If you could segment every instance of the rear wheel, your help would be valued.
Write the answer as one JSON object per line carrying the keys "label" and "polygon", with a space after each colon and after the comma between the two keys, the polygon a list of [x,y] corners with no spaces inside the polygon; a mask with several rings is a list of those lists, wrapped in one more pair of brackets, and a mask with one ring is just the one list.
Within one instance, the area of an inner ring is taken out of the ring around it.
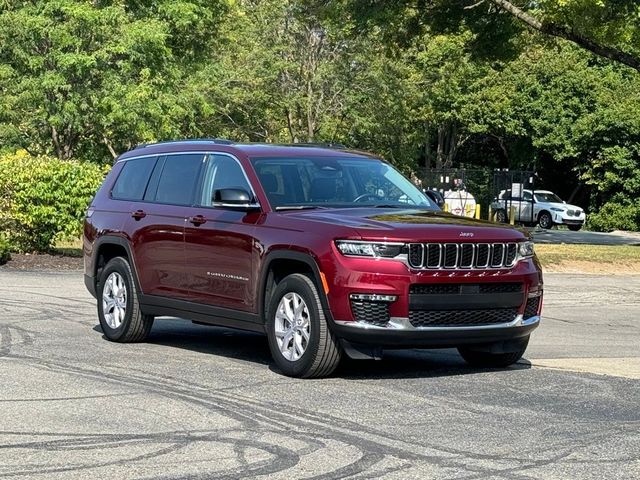
{"label": "rear wheel", "polygon": [[138,300],[138,296],[130,265],[124,257],[115,257],[109,261],[103,269],[97,286],[98,312],[99,320],[104,334],[109,340],[123,343],[140,342],[145,340],[151,329],[154,320],[153,316],[145,315],[141,312]]}
{"label": "rear wheel", "polygon": [[338,340],[328,326],[315,284],[308,276],[301,274],[293,274],[284,278],[277,286],[269,302],[267,325],[267,334],[270,349],[275,362],[285,375],[303,378],[323,377],[331,374],[338,365],[342,357],[343,350]]}
{"label": "rear wheel", "polygon": [[474,367],[497,368],[501,368],[509,366],[521,359],[527,348],[529,338],[527,337],[524,341],[518,344],[514,351],[506,352],[492,352],[485,347],[481,349],[477,347],[470,346],[466,347],[459,347],[458,350],[460,354],[467,363]]}
{"label": "rear wheel", "polygon": [[568,229],[571,231],[579,231],[582,227],[582,225],[568,225]]}
{"label": "rear wheel", "polygon": [[507,217],[505,210],[497,210],[496,213],[496,221],[499,223],[507,223],[508,220]]}

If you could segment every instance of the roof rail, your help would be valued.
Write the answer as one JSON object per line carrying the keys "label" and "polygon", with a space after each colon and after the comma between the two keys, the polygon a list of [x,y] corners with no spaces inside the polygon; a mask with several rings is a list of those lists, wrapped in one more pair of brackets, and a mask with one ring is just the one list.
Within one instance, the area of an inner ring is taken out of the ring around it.
{"label": "roof rail", "polygon": [[218,138],[198,138],[194,139],[171,140],[149,143],[138,144],[134,149],[139,149],[151,146],[159,145],[163,145],[177,143],[211,143],[223,145],[230,145],[236,143],[230,140]]}
{"label": "roof rail", "polygon": [[307,143],[297,143],[283,144],[288,146],[311,147],[329,148],[338,149],[346,149],[347,147],[342,144],[330,142],[311,142]]}

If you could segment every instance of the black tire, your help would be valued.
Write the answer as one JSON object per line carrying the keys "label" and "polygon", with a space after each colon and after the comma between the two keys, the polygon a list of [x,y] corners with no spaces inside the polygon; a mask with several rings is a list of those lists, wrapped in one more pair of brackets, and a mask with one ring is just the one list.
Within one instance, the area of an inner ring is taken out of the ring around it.
{"label": "black tire", "polygon": [[568,229],[571,231],[577,231],[581,230],[582,226],[583,225],[567,225]]}
{"label": "black tire", "polygon": [[495,215],[496,219],[496,222],[501,223],[507,223],[508,219],[507,218],[506,211],[501,209],[499,210],[497,210]]}
{"label": "black tire", "polygon": [[544,211],[539,214],[538,221],[539,226],[544,229],[549,229],[553,227],[553,221],[551,216],[549,212]]}
{"label": "black tire", "polygon": [[512,365],[521,359],[527,348],[529,337],[527,337],[518,347],[517,351],[500,353],[493,353],[484,349],[476,349],[472,346],[464,347],[458,347],[459,353],[468,364],[475,367],[490,368],[503,368]]}
{"label": "black tire", "polygon": [[[343,350],[338,340],[328,326],[316,285],[309,277],[303,274],[291,274],[283,279],[276,287],[270,299],[267,311],[266,327],[269,346],[275,363],[285,375],[300,378],[315,378],[328,376],[336,369],[342,358]],[[288,360],[279,349],[276,333],[276,313],[281,300],[289,293],[295,293],[301,297],[308,309],[310,330],[309,339],[303,354],[296,360]]]}
{"label": "black tire", "polygon": [[[102,270],[97,287],[97,299],[98,315],[101,327],[106,338],[112,341],[122,343],[131,343],[144,341],[152,328],[154,317],[142,313],[139,304],[138,295],[131,268],[127,260],[122,257],[115,257],[109,261]],[[125,313],[120,325],[115,328],[108,325],[103,306],[103,296],[107,280],[115,271],[123,279],[126,290]]]}

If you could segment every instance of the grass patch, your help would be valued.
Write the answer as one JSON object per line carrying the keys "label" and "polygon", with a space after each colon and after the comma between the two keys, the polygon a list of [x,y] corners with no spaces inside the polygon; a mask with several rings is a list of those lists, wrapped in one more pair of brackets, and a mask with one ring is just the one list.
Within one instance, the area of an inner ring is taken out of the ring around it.
{"label": "grass patch", "polygon": [[622,246],[551,244],[536,244],[535,248],[537,256],[545,270],[552,271],[582,271],[590,273],[640,273],[640,246]]}

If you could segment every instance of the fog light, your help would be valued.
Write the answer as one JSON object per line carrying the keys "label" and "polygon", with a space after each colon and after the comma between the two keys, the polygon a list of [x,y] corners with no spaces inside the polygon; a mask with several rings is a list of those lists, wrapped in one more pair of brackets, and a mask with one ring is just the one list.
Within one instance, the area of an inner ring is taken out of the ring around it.
{"label": "fog light", "polygon": [[384,302],[393,302],[397,300],[397,295],[369,294],[351,294],[350,296],[351,300],[361,301]]}

